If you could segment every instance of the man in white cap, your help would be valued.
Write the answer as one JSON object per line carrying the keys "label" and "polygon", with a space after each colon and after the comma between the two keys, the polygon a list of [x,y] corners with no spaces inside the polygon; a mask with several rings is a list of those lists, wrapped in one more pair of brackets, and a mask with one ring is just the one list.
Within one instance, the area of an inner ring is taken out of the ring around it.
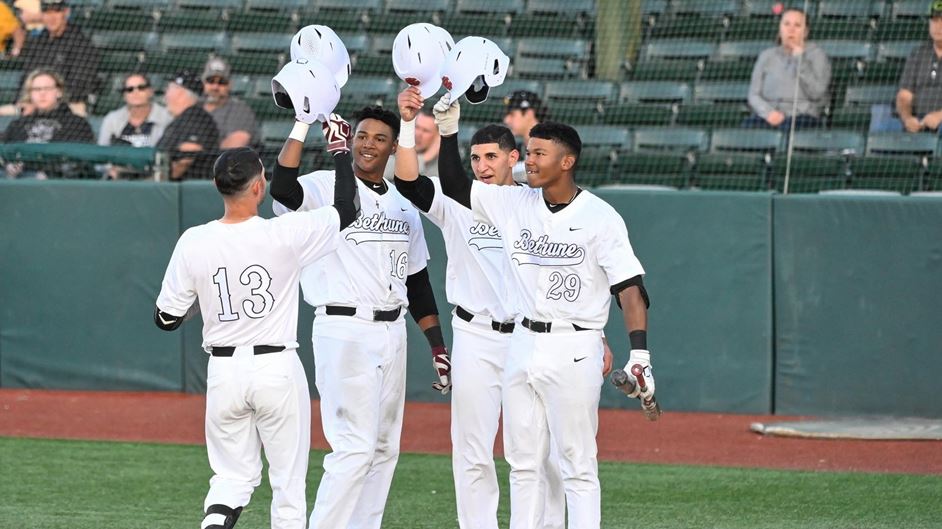
{"label": "man in white cap", "polygon": [[245,102],[230,96],[231,86],[231,72],[229,64],[220,57],[212,57],[207,62],[202,73],[203,91],[204,97],[203,108],[215,119],[220,135],[220,149],[228,149],[253,145],[259,140],[259,124],[253,111]]}

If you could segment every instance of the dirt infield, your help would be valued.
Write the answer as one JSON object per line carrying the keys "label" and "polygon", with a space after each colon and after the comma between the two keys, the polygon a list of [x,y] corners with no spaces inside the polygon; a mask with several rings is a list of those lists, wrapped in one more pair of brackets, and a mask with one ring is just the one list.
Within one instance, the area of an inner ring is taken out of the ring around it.
{"label": "dirt infield", "polygon": [[[757,421],[784,421],[790,417],[667,412],[658,423],[650,423],[637,411],[601,410],[600,415],[599,456],[601,460],[810,470],[888,472],[942,475],[942,441],[864,441],[818,440],[766,437],[748,431],[750,423]],[[204,397],[177,393],[79,392],[1,389],[0,394],[0,436],[136,441],[199,444],[204,442],[203,427]],[[402,451],[444,454],[450,452],[448,404],[407,403],[402,440]],[[313,448],[328,449],[321,430],[318,403],[314,401],[312,442]]]}

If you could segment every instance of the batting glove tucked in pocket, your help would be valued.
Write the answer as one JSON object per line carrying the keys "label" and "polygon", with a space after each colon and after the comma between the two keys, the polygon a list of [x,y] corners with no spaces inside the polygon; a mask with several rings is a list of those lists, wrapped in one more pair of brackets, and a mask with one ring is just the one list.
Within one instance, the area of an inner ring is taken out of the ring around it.
{"label": "batting glove tucked in pocket", "polygon": [[443,345],[432,348],[433,360],[433,366],[439,379],[431,385],[436,391],[440,391],[444,396],[451,390],[451,382],[450,378],[451,366],[449,357],[446,349]]}

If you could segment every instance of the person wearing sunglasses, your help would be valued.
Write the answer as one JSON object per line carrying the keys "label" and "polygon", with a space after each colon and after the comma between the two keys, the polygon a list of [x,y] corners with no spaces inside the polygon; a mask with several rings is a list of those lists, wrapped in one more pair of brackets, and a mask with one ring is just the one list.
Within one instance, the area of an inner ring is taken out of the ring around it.
{"label": "person wearing sunglasses", "polygon": [[259,138],[259,126],[255,115],[251,108],[244,102],[230,95],[231,87],[230,66],[221,57],[211,57],[206,64],[202,75],[203,87],[203,108],[211,114],[217,125],[220,135],[220,149],[228,149],[255,145]]}
{"label": "person wearing sunglasses", "polygon": [[[156,146],[164,131],[173,118],[167,109],[153,101],[154,90],[148,78],[141,73],[132,73],[125,76],[119,91],[122,93],[125,105],[109,112],[103,120],[98,136],[98,144],[103,146],[120,145],[139,147],[147,147]],[[108,165],[105,169],[106,176],[111,179],[140,177],[139,173],[118,166]]]}
{"label": "person wearing sunglasses", "polygon": [[30,71],[40,68],[50,68],[60,73],[69,89],[69,105],[73,112],[81,116],[87,115],[86,103],[89,95],[95,92],[99,62],[99,53],[90,40],[77,26],[69,23],[70,9],[66,0],[42,0],[40,6],[45,29],[39,34],[30,35],[27,39],[21,54],[24,61],[24,71]]}

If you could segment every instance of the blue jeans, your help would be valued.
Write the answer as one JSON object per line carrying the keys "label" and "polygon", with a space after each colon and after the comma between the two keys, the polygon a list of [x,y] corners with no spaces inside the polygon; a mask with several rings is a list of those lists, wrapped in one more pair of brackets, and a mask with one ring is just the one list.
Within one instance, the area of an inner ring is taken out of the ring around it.
{"label": "blue jeans", "polygon": [[[740,126],[744,128],[756,128],[777,129],[787,133],[791,130],[791,125],[792,117],[786,117],[778,127],[773,127],[763,118],[754,114],[743,121]],[[821,126],[821,121],[817,118],[807,115],[800,115],[795,118],[795,129],[798,130],[805,128],[817,128]]]}

